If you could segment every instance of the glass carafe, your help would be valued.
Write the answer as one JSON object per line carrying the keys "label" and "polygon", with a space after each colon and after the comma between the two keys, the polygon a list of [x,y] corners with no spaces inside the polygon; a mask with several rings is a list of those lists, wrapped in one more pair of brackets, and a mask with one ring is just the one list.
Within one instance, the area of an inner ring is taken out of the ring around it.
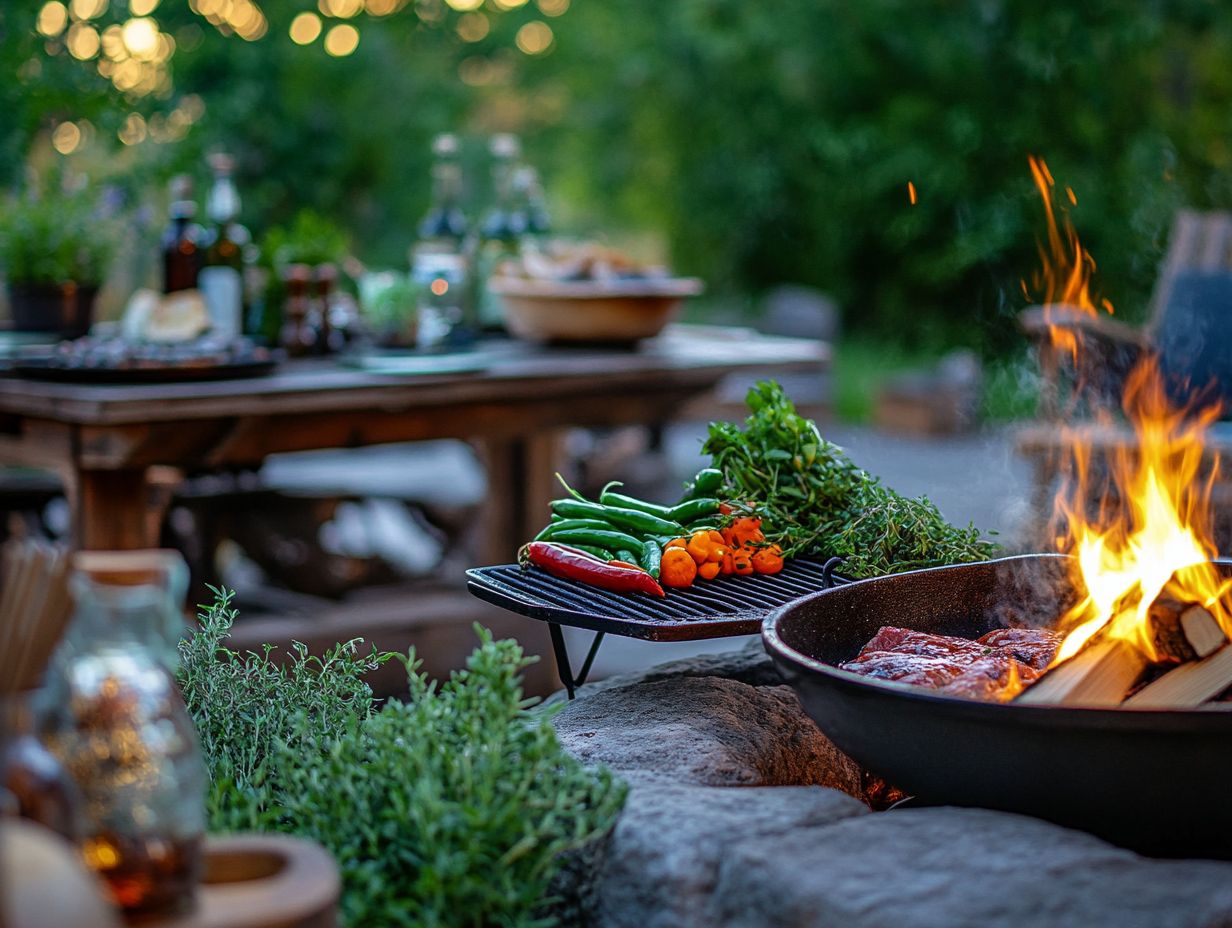
{"label": "glass carafe", "polygon": [[53,677],[48,742],[76,783],[82,797],[80,837],[84,860],[104,879],[113,898],[129,918],[172,914],[190,909],[202,862],[205,772],[195,731],[172,674],[183,623],[181,608],[187,583],[186,565],[175,551],[82,553],[75,557],[75,616]]}

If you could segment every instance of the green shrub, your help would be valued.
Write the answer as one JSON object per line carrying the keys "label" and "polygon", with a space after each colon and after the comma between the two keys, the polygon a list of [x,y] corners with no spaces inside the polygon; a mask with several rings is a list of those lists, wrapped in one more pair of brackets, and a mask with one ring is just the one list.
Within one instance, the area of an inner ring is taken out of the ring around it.
{"label": "green shrub", "polygon": [[528,711],[532,701],[523,698],[518,675],[529,662],[515,641],[493,641],[486,631],[466,667],[438,688],[409,661],[410,698],[376,709],[361,675],[396,656],[358,651],[358,640],[342,644],[318,660],[298,645],[287,668],[275,666],[268,652],[239,655],[224,644],[235,615],[228,592],[222,591],[200,617],[201,628],[181,645],[181,686],[200,733],[212,781],[207,809],[214,830],[252,829],[295,833],[319,841],[335,855],[343,876],[342,912],[345,923],[356,926],[547,925],[547,891],[562,854],[594,840],[612,826],[624,800],[624,787],[606,771],[587,769],[560,749],[547,711]]}
{"label": "green shrub", "polygon": [[46,191],[39,195],[15,196],[0,204],[0,266],[8,280],[15,283],[54,284],[72,282],[82,285],[101,284],[113,251],[114,231],[103,217],[92,197],[86,193],[58,193]]}

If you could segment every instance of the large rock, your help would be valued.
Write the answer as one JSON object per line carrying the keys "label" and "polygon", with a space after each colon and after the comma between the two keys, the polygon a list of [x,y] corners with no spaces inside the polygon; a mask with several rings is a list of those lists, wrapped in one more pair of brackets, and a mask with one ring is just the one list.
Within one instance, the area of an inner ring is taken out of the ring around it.
{"label": "large rock", "polygon": [[607,764],[632,784],[628,804],[611,837],[577,858],[561,892],[575,908],[567,921],[605,928],[687,928],[720,925],[736,928],[949,928],[1047,925],[1122,928],[1232,928],[1232,863],[1148,860],[1087,835],[1024,817],[981,810],[938,808],[871,814],[860,800],[862,772],[819,733],[759,650],[751,649],[683,661],[587,687],[555,719],[564,747],[586,762]]}
{"label": "large rock", "polygon": [[836,787],[854,795],[861,795],[861,770],[827,740],[804,713],[793,691],[784,685],[759,687],[720,677],[677,676],[664,678],[651,677],[641,682],[605,689],[573,702],[555,718],[558,736],[567,750],[588,764],[603,763],[631,781],[653,781],[711,786],[761,786],[818,785]]}
{"label": "large rock", "polygon": [[[712,890],[712,923],[738,928],[797,928],[841,925],[847,928],[949,928],[1044,925],[1125,928],[1210,928],[1232,925],[1232,864],[1198,861],[1163,861],[1146,859],[1085,834],[1026,817],[977,809],[938,808],[891,811],[807,829],[788,829],[772,841],[734,842],[725,855],[720,878]],[[700,925],[704,922],[679,920],[672,925]]]}
{"label": "large rock", "polygon": [[725,924],[719,917],[725,902],[719,886],[734,847],[750,847],[765,853],[790,835],[806,836],[833,822],[869,814],[864,804],[835,790],[812,787],[760,787],[736,789],[651,783],[633,784],[626,808],[610,840],[590,898],[590,921],[605,928],[671,928],[675,926],[712,926]]}

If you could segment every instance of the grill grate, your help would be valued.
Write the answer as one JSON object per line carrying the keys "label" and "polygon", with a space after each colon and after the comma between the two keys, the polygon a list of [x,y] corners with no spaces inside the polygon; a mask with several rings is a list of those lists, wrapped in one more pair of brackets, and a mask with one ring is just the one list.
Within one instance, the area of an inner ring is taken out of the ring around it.
{"label": "grill grate", "polygon": [[844,579],[828,574],[827,566],[814,561],[790,560],[777,576],[723,577],[682,590],[669,590],[665,599],[612,593],[574,581],[557,578],[538,570],[523,570],[514,564],[467,570],[469,591],[481,599],[520,614],[543,621],[653,641],[673,641],[755,634],[767,614],[788,602]]}

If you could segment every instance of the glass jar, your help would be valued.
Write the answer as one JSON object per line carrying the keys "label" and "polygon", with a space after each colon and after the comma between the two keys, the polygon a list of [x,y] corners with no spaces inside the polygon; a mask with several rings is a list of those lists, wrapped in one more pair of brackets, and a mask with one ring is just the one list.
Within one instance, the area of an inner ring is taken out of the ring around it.
{"label": "glass jar", "polygon": [[205,772],[195,731],[172,674],[183,627],[182,605],[187,584],[187,567],[176,552],[83,552],[74,558],[75,616],[53,677],[47,741],[77,785],[82,797],[81,846],[85,861],[103,878],[114,900],[129,918],[177,914],[191,908],[202,865]]}
{"label": "glass jar", "polygon": [[78,802],[75,785],[58,760],[44,745],[35,733],[30,694],[16,693],[0,701],[3,714],[0,744],[0,786],[14,798],[16,815],[42,825],[70,840],[75,840]]}

